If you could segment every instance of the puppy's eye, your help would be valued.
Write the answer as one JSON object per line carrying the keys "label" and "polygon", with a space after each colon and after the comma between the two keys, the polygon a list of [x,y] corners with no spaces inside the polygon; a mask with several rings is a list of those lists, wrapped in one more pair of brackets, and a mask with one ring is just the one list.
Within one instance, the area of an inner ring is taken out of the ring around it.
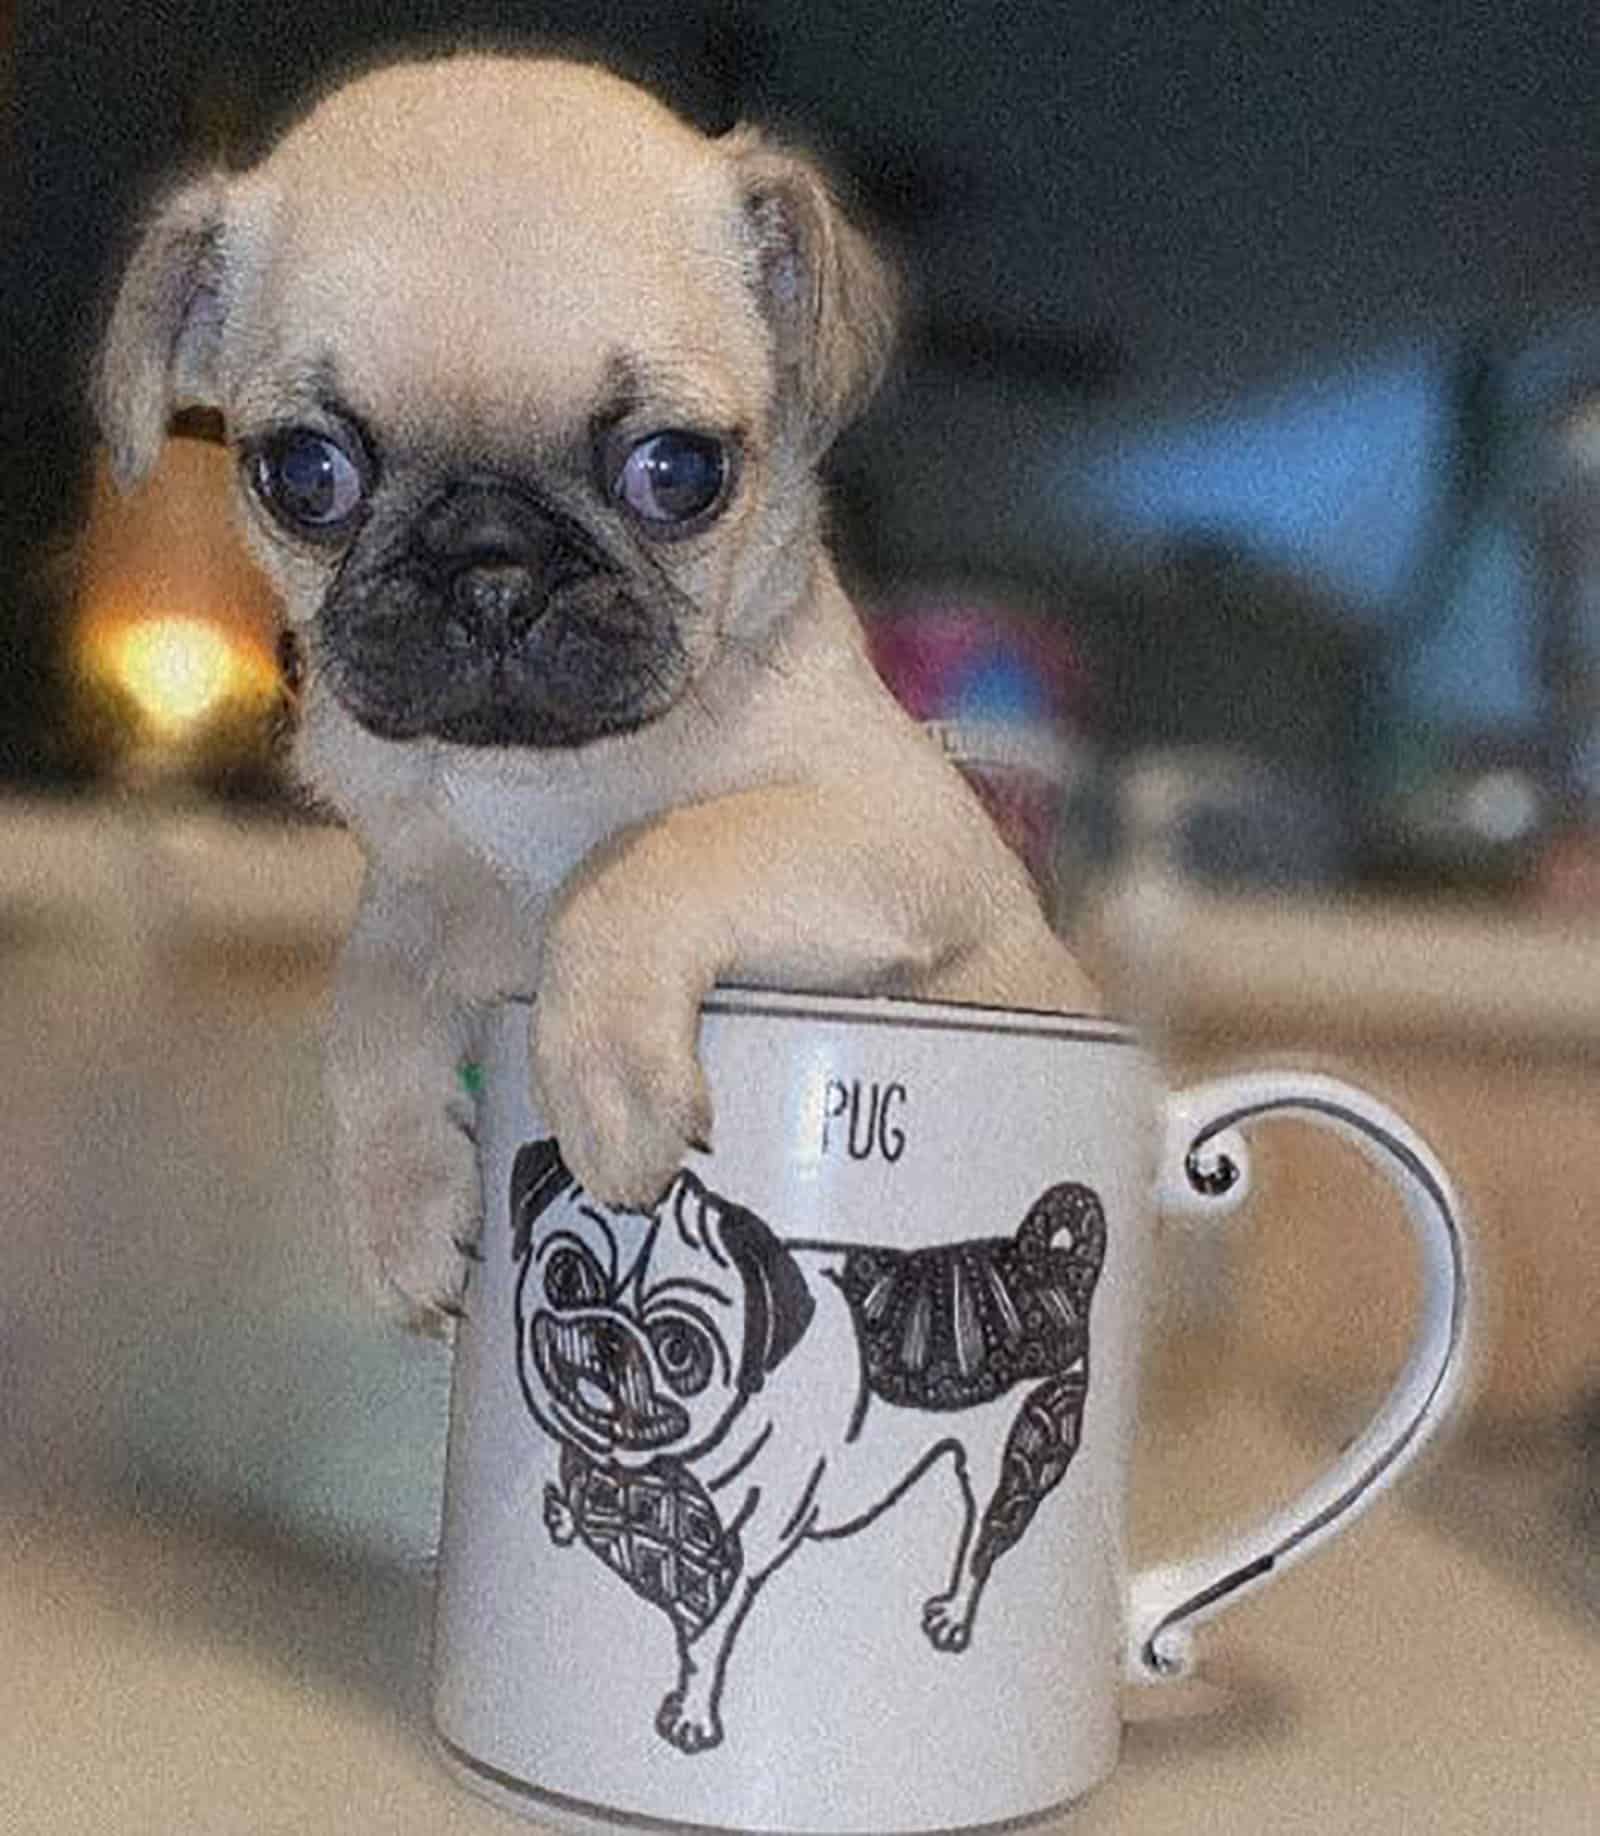
{"label": "puppy's eye", "polygon": [[256,451],[250,461],[250,480],[258,496],[279,521],[293,529],[310,534],[335,534],[351,521],[363,503],[367,491],[362,469],[341,444],[329,436],[306,429],[292,429],[273,437]]}
{"label": "puppy's eye", "polygon": [[638,519],[664,529],[679,527],[705,516],[722,498],[728,475],[728,458],[722,443],[708,436],[676,430],[656,433],[636,444],[626,456],[614,484],[615,495]]}
{"label": "puppy's eye", "polygon": [[715,1364],[715,1354],[705,1332],[689,1321],[669,1316],[648,1326],[648,1335],[663,1377],[680,1396],[689,1397],[704,1389],[712,1376]]}
{"label": "puppy's eye", "polygon": [[595,1304],[605,1298],[605,1282],[598,1265],[583,1251],[574,1247],[562,1247],[552,1254],[544,1271],[545,1298],[559,1310]]}

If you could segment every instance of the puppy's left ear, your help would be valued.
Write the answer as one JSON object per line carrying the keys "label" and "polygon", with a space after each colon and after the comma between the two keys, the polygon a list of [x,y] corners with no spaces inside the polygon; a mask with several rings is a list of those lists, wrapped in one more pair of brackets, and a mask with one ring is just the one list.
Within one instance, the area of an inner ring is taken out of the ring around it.
{"label": "puppy's left ear", "polygon": [[762,1218],[742,1207],[727,1205],[719,1221],[720,1244],[742,1279],[746,1294],[745,1333],[737,1385],[744,1395],[757,1391],[802,1337],[815,1312],[815,1301],[793,1255]]}
{"label": "puppy's left ear", "polygon": [[737,128],[727,139],[742,187],[744,228],[753,281],[773,336],[779,375],[779,407],[795,416],[807,462],[819,459],[843,427],[863,409],[881,380],[893,345],[899,298],[898,279],[885,259],[839,205],[821,171],[807,159],[774,146],[752,128]]}
{"label": "puppy's left ear", "polygon": [[94,404],[117,484],[128,490],[153,467],[173,413],[184,407],[217,407],[220,402],[218,359],[224,304],[224,255],[226,180],[218,173],[186,183],[165,198],[143,229],[116,294],[95,377]]}

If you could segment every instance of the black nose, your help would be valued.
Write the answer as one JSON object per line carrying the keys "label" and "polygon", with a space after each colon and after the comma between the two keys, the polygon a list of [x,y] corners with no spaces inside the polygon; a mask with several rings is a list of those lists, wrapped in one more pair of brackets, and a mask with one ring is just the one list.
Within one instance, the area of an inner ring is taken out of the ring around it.
{"label": "black nose", "polygon": [[453,612],[463,628],[480,642],[501,645],[521,639],[536,624],[544,609],[544,596],[530,566],[517,562],[497,560],[462,566],[452,577],[449,590]]}
{"label": "black nose", "polygon": [[420,513],[413,530],[418,564],[443,597],[447,630],[454,643],[486,651],[502,651],[524,640],[543,617],[552,587],[595,568],[592,545],[583,531],[530,486],[494,477],[470,476],[451,481]]}

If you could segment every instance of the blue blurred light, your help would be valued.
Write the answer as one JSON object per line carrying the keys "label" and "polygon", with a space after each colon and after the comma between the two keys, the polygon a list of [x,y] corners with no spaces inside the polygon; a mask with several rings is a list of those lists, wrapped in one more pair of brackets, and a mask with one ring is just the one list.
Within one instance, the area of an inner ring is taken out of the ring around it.
{"label": "blue blurred light", "polygon": [[1445,436],[1444,362],[1440,354],[1415,351],[1364,367],[1348,365],[1227,413],[1213,409],[1193,420],[1108,434],[1078,450],[1066,485],[1076,508],[1130,536],[1167,540],[1196,532],[1237,541],[1246,551],[1293,568],[1371,616],[1381,617],[1406,587],[1433,504]]}

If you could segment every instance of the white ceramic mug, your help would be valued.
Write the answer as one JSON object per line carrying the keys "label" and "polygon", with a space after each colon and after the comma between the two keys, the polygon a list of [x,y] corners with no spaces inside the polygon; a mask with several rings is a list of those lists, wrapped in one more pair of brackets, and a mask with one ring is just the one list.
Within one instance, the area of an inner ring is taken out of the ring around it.
{"label": "white ceramic mug", "polygon": [[[527,1008],[500,1010],[484,1058],[479,1128],[488,1213],[457,1347],[435,1651],[435,1725],[446,1760],[469,1784],[525,1815],[819,1833],[949,1830],[1034,1815],[1078,1799],[1111,1771],[1118,1751],[1120,1683],[1182,1673],[1195,1627],[1348,1525],[1404,1467],[1441,1421],[1464,1370],[1468,1278],[1457,1203],[1431,1152],[1396,1116],[1348,1085],[1285,1071],[1223,1080],[1166,1097],[1134,1036],[1110,1022],[949,1005],[718,990],[705,1006],[700,1045],[715,1104],[715,1137],[650,1213],[609,1214],[572,1182],[527,1095]],[[1248,1184],[1240,1128],[1287,1112],[1326,1125],[1366,1148],[1403,1191],[1425,1271],[1415,1345],[1369,1429],[1290,1507],[1195,1559],[1129,1577],[1124,1527],[1153,1214],[1231,1208]]]}

